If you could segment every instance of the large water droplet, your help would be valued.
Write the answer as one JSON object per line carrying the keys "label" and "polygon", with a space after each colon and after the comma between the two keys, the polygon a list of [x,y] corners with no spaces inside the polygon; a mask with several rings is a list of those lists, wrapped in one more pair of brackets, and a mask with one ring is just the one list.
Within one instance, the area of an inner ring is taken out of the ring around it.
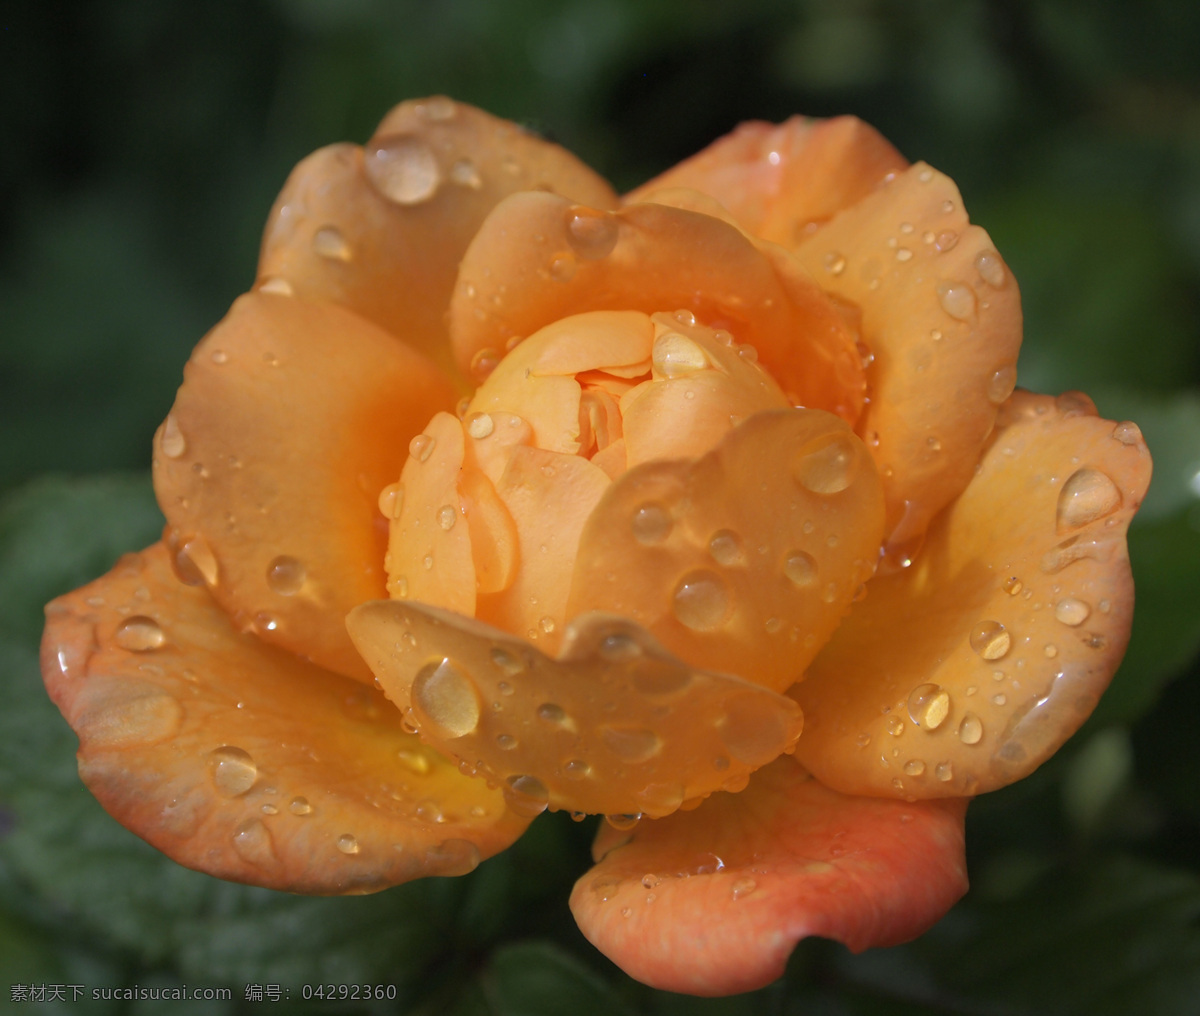
{"label": "large water droplet", "polygon": [[299,559],[286,555],[281,555],[276,557],[269,563],[267,571],[267,584],[272,591],[280,595],[287,596],[295,595],[304,585],[307,575],[305,566]]}
{"label": "large water droplet", "polygon": [[785,575],[790,582],[798,588],[807,588],[813,586],[817,580],[818,574],[818,567],[814,558],[806,552],[799,550],[792,550],[785,559],[783,569]]}
{"label": "large water droplet", "polygon": [[432,197],[440,184],[440,170],[434,153],[422,140],[409,136],[393,136],[380,139],[367,150],[364,161],[364,167],[369,180],[389,200],[402,205],[417,205]]}
{"label": "large water droplet", "polygon": [[447,738],[457,738],[472,732],[478,725],[480,714],[480,703],[477,691],[472,681],[446,657],[439,662],[427,664],[417,673],[412,686],[412,700],[415,707]]}
{"label": "large water droplet", "polygon": [[742,695],[726,703],[724,714],[717,724],[718,735],[728,751],[738,761],[755,768],[777,757],[787,745],[787,729],[783,719],[773,706],[752,695]]}
{"label": "large water droplet", "polygon": [[403,511],[405,491],[403,485],[397,482],[384,487],[380,493],[378,503],[380,512],[388,519],[399,519]]}
{"label": "large water droplet", "polygon": [[963,716],[958,729],[958,737],[964,744],[973,745],[981,740],[983,733],[983,727],[981,719],[973,712],[968,712]]}
{"label": "large water droplet", "polygon": [[818,494],[833,494],[845,490],[853,482],[858,466],[858,452],[851,435],[843,433],[834,433],[816,439],[803,449],[796,461],[795,474],[797,481],[806,489]]}
{"label": "large water droplet", "polygon": [[715,561],[722,566],[732,567],[744,562],[744,553],[741,541],[738,535],[731,530],[723,529],[714,533],[709,542],[709,551]]}
{"label": "large water droplet", "polygon": [[961,283],[940,283],[937,287],[937,294],[939,302],[945,312],[952,317],[961,320],[968,320],[975,312],[976,300],[974,292],[969,285]]}
{"label": "large water droplet", "polygon": [[722,578],[715,572],[702,569],[687,573],[676,586],[672,600],[672,608],[675,616],[681,623],[695,631],[710,631],[721,627],[729,618],[732,607],[727,586]]}
{"label": "large water droplet", "polygon": [[1142,434],[1139,427],[1134,423],[1127,420],[1116,425],[1113,432],[1113,438],[1119,442],[1126,445],[1134,445],[1139,443],[1142,439]]}
{"label": "large water droplet", "polygon": [[449,531],[455,526],[458,513],[454,506],[448,504],[440,507],[436,514],[437,521],[440,528],[444,531]]}
{"label": "large water droplet", "polygon": [[1015,366],[1006,366],[995,370],[987,381],[987,397],[994,405],[999,405],[1009,398],[1015,387],[1017,374]]}
{"label": "large water droplet", "polygon": [[166,642],[165,634],[157,622],[150,617],[135,615],[124,620],[115,631],[114,640],[119,647],[132,652],[149,652],[161,648]]}
{"label": "large water droplet", "polygon": [[992,620],[985,620],[978,623],[971,631],[969,637],[969,643],[974,651],[985,660],[994,660],[999,659],[1006,655],[1011,646],[1011,635],[1002,623]]}
{"label": "large water droplet", "polygon": [[[610,826],[619,831],[627,831],[633,829],[640,821],[642,817],[641,813],[625,813],[623,814],[611,814],[605,815],[605,820]],[[604,899],[612,898],[609,896],[603,896]]]}
{"label": "large water droplet", "polygon": [[672,521],[669,511],[663,506],[654,502],[648,502],[635,509],[631,522],[631,527],[636,540],[645,545],[655,545],[666,539],[672,527]]}
{"label": "large water droplet", "polygon": [[910,719],[916,724],[927,730],[934,730],[944,722],[950,712],[951,700],[948,692],[937,684],[927,683],[915,687],[908,697],[907,708]]}
{"label": "large water droplet", "polygon": [[935,775],[938,780],[942,782],[950,782],[953,778],[953,770],[952,763],[948,762],[942,762],[937,765],[935,769]]}
{"label": "large water droplet", "polygon": [[270,833],[261,820],[252,819],[240,824],[233,836],[233,846],[238,855],[255,866],[264,868],[272,866],[275,862],[275,851]]}
{"label": "large water droplet", "polygon": [[921,776],[925,772],[926,764],[922,759],[910,759],[904,765],[903,770],[906,775],[913,777]]}
{"label": "large water droplet", "polygon": [[1004,285],[1006,277],[1005,266],[999,254],[993,250],[982,250],[975,256],[975,266],[980,276],[986,283],[995,288],[999,288]]}
{"label": "large water droplet", "polygon": [[342,234],[336,227],[328,226],[319,229],[314,233],[312,243],[314,253],[323,258],[343,262],[349,262],[352,258],[352,253],[349,245]]}
{"label": "large water droplet", "polygon": [[[512,677],[524,671],[526,666],[522,661],[501,647],[494,647],[490,652],[491,661],[499,670],[507,676]],[[502,685],[501,690],[503,692],[506,685]]]}
{"label": "large water droplet", "polygon": [[503,789],[504,797],[510,809],[519,815],[526,817],[535,817],[545,811],[549,802],[549,792],[545,785],[536,777],[528,775],[515,775],[508,778]]}
{"label": "large water droplet", "polygon": [[339,836],[336,842],[337,849],[341,852],[348,855],[353,855],[359,853],[360,849],[359,843],[354,835],[347,833]]}
{"label": "large water droplet", "polygon": [[495,428],[493,417],[489,413],[482,412],[471,415],[467,421],[467,431],[470,437],[477,440],[485,439],[493,433]]}
{"label": "large water droplet", "polygon": [[567,240],[578,257],[584,260],[599,260],[609,255],[616,245],[619,230],[617,220],[609,213],[580,206],[573,206],[566,213],[566,226]]}
{"label": "large water droplet", "polygon": [[165,456],[172,459],[178,458],[183,455],[186,450],[186,441],[173,414],[169,413],[164,422],[160,439],[160,448]]}
{"label": "large water droplet", "polygon": [[667,379],[689,376],[707,369],[709,365],[707,357],[702,347],[690,338],[680,333],[672,331],[660,335],[654,341],[652,352],[652,366],[655,374]]}
{"label": "large water droplet", "polygon": [[304,796],[297,796],[291,800],[288,807],[291,814],[302,817],[311,814],[313,809],[309,801]]}
{"label": "large water droplet", "polygon": [[436,444],[436,437],[422,433],[412,437],[409,446],[410,455],[418,461],[422,463],[428,460]]}
{"label": "large water droplet", "polygon": [[613,754],[626,761],[634,763],[643,762],[656,755],[661,749],[662,743],[657,734],[650,730],[641,728],[604,727],[601,731],[603,742]]}
{"label": "large water droplet", "polygon": [[236,746],[223,746],[213,751],[210,756],[211,777],[214,785],[221,794],[230,797],[237,797],[249,791],[253,785],[257,776],[257,766],[248,752]]}
{"label": "large water droplet", "polygon": [[1078,598],[1068,597],[1057,602],[1055,609],[1055,616],[1061,623],[1071,626],[1077,626],[1083,623],[1091,613],[1091,606]]}
{"label": "large water droplet", "polygon": [[1064,484],[1059,495],[1057,507],[1057,524],[1060,529],[1078,528],[1111,514],[1121,503],[1120,492],[1111,478],[1101,471],[1090,468],[1082,468],[1073,473]]}

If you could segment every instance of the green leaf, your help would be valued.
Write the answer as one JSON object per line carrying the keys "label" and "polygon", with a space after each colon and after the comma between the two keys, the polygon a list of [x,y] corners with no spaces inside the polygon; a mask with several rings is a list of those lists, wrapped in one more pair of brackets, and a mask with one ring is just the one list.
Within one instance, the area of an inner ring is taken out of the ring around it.
{"label": "green leaf", "polygon": [[502,947],[495,952],[489,965],[482,975],[483,993],[493,1016],[587,1016],[592,1013],[607,1016],[619,1016],[632,1013],[605,981],[578,960],[553,943],[530,941]]}

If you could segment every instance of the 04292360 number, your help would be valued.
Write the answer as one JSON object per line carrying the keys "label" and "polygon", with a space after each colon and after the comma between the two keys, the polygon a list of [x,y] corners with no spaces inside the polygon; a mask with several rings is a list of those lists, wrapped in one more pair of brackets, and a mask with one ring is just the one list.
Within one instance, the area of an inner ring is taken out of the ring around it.
{"label": "04292360 number", "polygon": [[329,984],[303,985],[301,994],[304,999],[347,1000],[394,1000],[397,996],[396,986],[392,984]]}

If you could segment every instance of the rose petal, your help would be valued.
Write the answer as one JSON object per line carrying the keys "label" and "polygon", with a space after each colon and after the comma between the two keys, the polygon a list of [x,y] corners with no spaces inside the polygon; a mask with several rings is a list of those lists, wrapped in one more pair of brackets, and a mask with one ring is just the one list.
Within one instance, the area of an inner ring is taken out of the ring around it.
{"label": "rose petal", "polygon": [[237,300],[228,315],[193,351],[173,409],[155,437],[154,478],[159,503],[173,532],[168,533],[182,577],[207,584],[216,600],[233,615],[235,624],[339,672],[370,682],[370,675],[350,643],[341,619],[354,604],[385,596],[383,567],[387,525],[378,508],[379,490],[398,476],[411,439],[435,412],[453,403],[453,391],[428,360],[361,318],[331,304],[311,304],[279,295],[252,293]]}
{"label": "rose petal", "polygon": [[685,307],[704,325],[730,330],[738,342],[753,346],[782,389],[804,406],[827,409],[853,422],[860,412],[864,392],[862,366],[852,329],[804,269],[785,251],[771,244],[760,247],[737,227],[708,215],[664,205],[638,203],[611,215],[576,205],[554,195],[532,193],[509,196],[489,215],[465,253],[451,302],[450,331],[460,365],[491,366],[510,344],[567,315],[592,310],[637,310],[647,314]]}
{"label": "rose petal", "polygon": [[666,652],[644,631],[625,619],[595,614],[576,619],[567,631],[558,661],[508,633],[435,608],[392,601],[363,604],[346,621],[353,637],[386,693],[434,748],[462,759],[492,781],[503,781],[512,806],[535,814],[548,806],[579,812],[664,815],[725,786],[744,786],[749,773],[789,748],[800,734],[802,716],[792,700],[731,676],[694,669]]}
{"label": "rose petal", "polygon": [[837,625],[876,560],[883,519],[882,491],[869,454],[841,419],[817,410],[780,410],[755,414],[729,433],[714,451],[697,460],[649,462],[630,470],[614,482],[589,519],[580,542],[567,616],[598,610],[631,618],[682,659],[783,691],[796,680]]}
{"label": "rose petal", "polygon": [[656,200],[655,192],[668,188],[690,188],[711,195],[733,214],[744,229],[766,239],[792,248],[812,234],[811,224],[822,223],[871,192],[889,173],[901,173],[909,164],[877,130],[850,115],[820,121],[795,116],[779,125],[747,121],[697,154],[631,192],[625,202]]}
{"label": "rose petal", "polygon": [[794,692],[810,721],[796,755],[826,784],[844,792],[919,798],[974,794],[998,788],[1027,775],[1059,747],[1088,716],[1122,658],[1129,632],[1134,597],[1124,534],[1150,479],[1150,458],[1137,429],[1098,418],[1086,397],[1049,398],[1019,392],[1012,400],[969,488],[931,527],[923,552],[908,571],[872,580],[866,600],[857,605]]}
{"label": "rose petal", "polygon": [[227,879],[298,892],[324,894],[368,892],[430,874],[460,874],[513,842],[527,824],[479,781],[471,781],[401,728],[400,715],[381,694],[237,632],[203,589],[184,586],[172,574],[163,545],[126,557],[106,576],[49,604],[42,648],[43,673],[50,694],[80,738],[79,761],[81,777],[112,816],[180,863]]}
{"label": "rose petal", "polygon": [[898,550],[922,533],[931,518],[965,487],[995,419],[997,407],[1012,390],[1021,335],[1021,310],[1017,285],[982,229],[969,225],[958,190],[949,178],[919,163],[826,224],[815,237],[798,248],[798,258],[827,290],[860,306],[862,335],[875,359],[867,373],[872,396],[856,428],[871,449],[886,484],[890,540]]}
{"label": "rose petal", "polygon": [[725,995],[757,989],[779,977],[796,942],[811,935],[837,939],[856,953],[872,946],[889,946],[914,938],[938,920],[967,889],[963,841],[964,800],[912,804],[840,795],[823,787],[786,758],[754,774],[747,789],[735,795],[717,794],[697,810],[639,824],[630,835],[603,830],[595,848],[599,864],[575,884],[570,905],[584,936],[632,977],[658,989],[705,996]]}
{"label": "rose petal", "polygon": [[606,182],[567,151],[469,105],[436,97],[401,103],[385,117],[366,149],[344,143],[321,149],[296,166],[275,203],[263,239],[259,268],[259,284],[288,285],[298,296],[343,304],[425,352],[447,372],[457,372],[446,339],[444,313],[463,251],[488,212],[503,196],[520,190],[547,189],[601,208],[615,207],[618,199]]}

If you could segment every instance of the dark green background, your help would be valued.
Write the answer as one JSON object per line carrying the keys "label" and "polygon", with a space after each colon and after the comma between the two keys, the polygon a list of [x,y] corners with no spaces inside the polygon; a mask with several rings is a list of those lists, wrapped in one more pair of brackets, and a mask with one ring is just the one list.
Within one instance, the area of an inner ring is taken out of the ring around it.
{"label": "dark green background", "polygon": [[[14,983],[233,985],[234,1002],[176,1004],[174,1011],[214,1014],[263,1008],[240,1000],[245,982],[291,986],[318,979],[397,983],[401,1000],[378,1009],[409,1013],[990,1014],[1200,1013],[1200,322],[1200,5],[1172,2],[849,0],[834,2],[695,0],[400,0],[209,0],[203,3],[40,1],[4,7],[0,36],[0,576],[0,1008]],[[1111,691],[1086,729],[1029,780],[973,804],[968,821],[971,895],[917,944],[855,956],[825,941],[801,944],[783,982],[750,996],[705,1002],[652,992],[629,981],[581,940],[565,907],[570,883],[585,870],[590,827],[546,815],[515,848],[463,880],[431,880],[364,899],[310,900],[220,883],[174,866],[109,820],[77,782],[72,736],[42,693],[34,659],[42,602],[106,569],[119,553],[155,539],[160,524],[146,477],[151,433],[170,405],[189,349],[252,280],[260,225],[289,168],[310,150],[336,140],[364,140],[392,103],[441,91],[526,124],[573,149],[623,189],[666,167],[745,119],[857,112],[904,151],[949,173],[1020,279],[1027,319],[1019,382],[1037,390],[1087,389],[1107,417],[1139,421],[1156,459],[1154,485],[1129,539],[1139,593],[1133,645]],[[143,1003],[91,1009],[150,1014],[167,1008]],[[24,1003],[31,1012],[78,1011],[80,1006]],[[326,1001],[313,1012],[352,1011]]]}

